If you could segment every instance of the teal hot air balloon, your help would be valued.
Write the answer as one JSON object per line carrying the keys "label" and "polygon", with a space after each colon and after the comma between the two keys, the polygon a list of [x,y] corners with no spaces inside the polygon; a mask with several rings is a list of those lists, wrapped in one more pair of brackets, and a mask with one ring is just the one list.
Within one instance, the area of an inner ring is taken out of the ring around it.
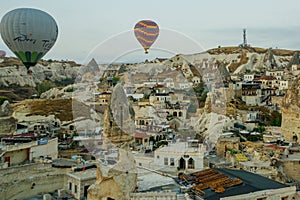
{"label": "teal hot air balloon", "polygon": [[54,19],[50,15],[43,11],[37,9],[29,8],[20,8],[7,12],[3,17],[1,21],[0,28],[1,36],[4,42],[8,47],[22,62],[26,67],[28,71],[31,66],[35,66],[38,61],[50,50],[55,43],[57,39],[58,33],[58,28],[56,23]]}
{"label": "teal hot air balloon", "polygon": [[138,22],[137,22],[134,28],[134,33],[136,38],[145,50],[145,53],[148,53],[148,49],[150,48],[157,38],[159,34],[159,28],[157,24],[154,21],[150,20],[142,20]]}

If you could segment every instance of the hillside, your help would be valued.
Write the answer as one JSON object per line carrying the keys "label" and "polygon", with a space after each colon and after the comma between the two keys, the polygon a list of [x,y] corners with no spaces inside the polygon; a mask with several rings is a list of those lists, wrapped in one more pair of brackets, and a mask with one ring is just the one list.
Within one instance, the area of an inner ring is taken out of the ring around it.
{"label": "hillside", "polygon": [[22,112],[26,111],[25,114],[26,117],[38,115],[41,116],[46,116],[53,115],[61,121],[72,121],[73,119],[73,112],[74,112],[78,113],[76,117],[80,118],[90,118],[90,111],[89,107],[75,100],[69,99],[53,99],[51,100],[26,100],[19,103],[13,104],[12,108],[13,108],[15,112],[22,111]]}
{"label": "hillside", "polygon": [[[165,65],[180,66],[183,60],[190,64],[187,69],[180,69],[190,71],[195,75],[200,74],[193,68],[196,63],[200,67],[206,62],[212,62],[216,63],[221,67],[227,70],[230,74],[235,74],[253,71],[259,72],[264,69],[271,68],[278,68],[291,67],[291,64],[296,63],[300,63],[299,55],[299,51],[286,50],[282,49],[270,49],[255,47],[221,47],[212,49],[199,53],[187,55],[177,55],[171,58],[163,60],[160,62],[153,61],[149,63],[141,63],[137,65],[155,65],[159,68],[160,64]],[[80,65],[72,61],[57,61],[47,60],[49,61],[42,60],[34,67],[30,69],[33,71],[32,77],[27,75],[25,67],[20,62],[18,58],[8,57],[0,62],[0,87],[8,87],[12,85],[21,86],[26,86],[35,87],[44,80],[57,81],[61,81],[65,79],[74,79],[82,72],[88,71],[92,73],[98,70],[101,71],[99,66],[93,59],[86,67],[80,68]],[[155,66],[152,66],[149,74],[156,74],[152,71],[158,69],[151,69]]]}
{"label": "hillside", "polygon": [[213,61],[224,64],[229,72],[233,74],[246,73],[244,72],[254,71],[259,72],[264,69],[279,68],[291,67],[292,64],[299,62],[299,51],[295,51],[282,49],[268,49],[256,47],[219,47],[221,48],[210,49],[203,53],[191,55],[185,55],[186,59],[193,63],[198,63],[202,64],[204,60],[208,60]]}

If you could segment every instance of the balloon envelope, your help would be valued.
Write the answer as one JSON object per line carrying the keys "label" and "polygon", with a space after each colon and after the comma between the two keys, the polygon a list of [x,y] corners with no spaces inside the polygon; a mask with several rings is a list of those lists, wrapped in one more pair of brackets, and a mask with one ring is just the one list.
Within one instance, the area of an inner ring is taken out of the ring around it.
{"label": "balloon envelope", "polygon": [[155,41],[157,38],[159,34],[159,28],[157,24],[153,21],[149,20],[144,20],[137,22],[134,28],[134,30],[135,36],[139,42],[143,47],[145,51],[145,53],[149,53],[147,51]]}
{"label": "balloon envelope", "polygon": [[6,56],[6,52],[2,50],[0,50],[0,57],[5,57]]}
{"label": "balloon envelope", "polygon": [[31,8],[19,8],[6,13],[3,17],[1,21],[0,28],[1,36],[4,42],[15,55],[22,61],[28,70],[30,66],[34,66],[53,46],[57,39],[58,33],[58,29],[57,25],[55,21],[50,15],[43,11]]}

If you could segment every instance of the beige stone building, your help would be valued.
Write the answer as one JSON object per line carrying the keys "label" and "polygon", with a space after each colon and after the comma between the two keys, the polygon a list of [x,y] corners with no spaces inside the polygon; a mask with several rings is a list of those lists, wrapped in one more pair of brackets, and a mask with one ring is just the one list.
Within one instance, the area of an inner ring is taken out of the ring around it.
{"label": "beige stone building", "polygon": [[229,148],[235,150],[239,150],[240,137],[233,137],[223,136],[218,139],[216,146],[216,152],[217,156],[223,157],[227,156],[225,155],[227,148]]}
{"label": "beige stone building", "polygon": [[80,200],[87,198],[87,193],[89,186],[93,184],[96,180],[96,169],[94,168],[90,169],[89,169],[78,172],[70,172],[66,173],[66,179],[65,186],[65,190],[77,199]]}
{"label": "beige stone building", "polygon": [[59,139],[55,138],[53,139],[41,141],[35,141],[27,143],[20,144],[14,145],[7,145],[2,148],[3,149],[0,155],[1,162],[2,164],[7,163],[7,167],[14,165],[22,164],[23,163],[32,161],[34,158],[47,157],[51,158],[52,159],[56,159],[58,156],[58,140]]}

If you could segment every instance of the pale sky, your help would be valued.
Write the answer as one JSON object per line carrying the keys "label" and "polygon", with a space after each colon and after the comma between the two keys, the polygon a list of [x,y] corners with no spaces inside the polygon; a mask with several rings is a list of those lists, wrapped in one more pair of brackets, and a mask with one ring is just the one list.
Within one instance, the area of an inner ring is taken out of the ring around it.
{"label": "pale sky", "polygon": [[[234,46],[242,43],[242,29],[247,27],[248,41],[252,46],[270,48],[268,47],[298,50],[300,49],[300,0],[247,0],[189,0],[185,1],[179,0],[153,0],[149,1],[133,0],[59,0],[1,0],[0,18],[10,10],[22,7],[30,7],[40,9],[52,15],[58,24],[59,33],[57,42],[43,59],[73,60],[79,63],[84,63],[91,55],[96,57],[97,62],[108,62],[114,59],[121,57],[125,54],[140,54],[143,59],[145,58],[142,48],[134,37],[132,30],[136,22],[143,19],[151,19],[159,25],[161,31],[159,36],[148,56],[169,56],[180,53],[196,53],[219,46]],[[13,55],[0,39],[0,49],[4,49],[9,55]]]}

